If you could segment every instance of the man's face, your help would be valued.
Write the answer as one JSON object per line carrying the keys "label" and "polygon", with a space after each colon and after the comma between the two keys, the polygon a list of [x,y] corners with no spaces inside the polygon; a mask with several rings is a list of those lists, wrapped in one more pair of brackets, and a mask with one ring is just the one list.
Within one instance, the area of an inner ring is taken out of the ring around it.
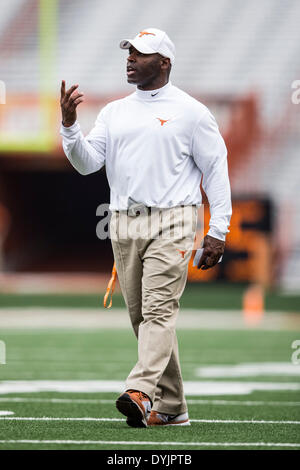
{"label": "man's face", "polygon": [[149,54],[144,54],[140,52],[132,46],[129,49],[129,55],[127,59],[127,79],[128,83],[135,84],[142,87],[146,86],[156,81],[156,79],[161,75],[162,58],[159,53]]}

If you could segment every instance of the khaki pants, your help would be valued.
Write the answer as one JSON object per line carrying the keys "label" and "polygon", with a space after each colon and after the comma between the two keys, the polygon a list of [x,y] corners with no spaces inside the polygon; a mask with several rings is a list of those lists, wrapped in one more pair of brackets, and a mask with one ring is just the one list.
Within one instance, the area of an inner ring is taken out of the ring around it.
{"label": "khaki pants", "polygon": [[137,216],[129,216],[125,211],[113,212],[110,225],[112,246],[120,285],[129,313],[134,332],[138,339],[138,361],[127,378],[126,389],[134,389],[146,393],[153,402],[153,410],[169,414],[178,414],[188,411],[184,395],[175,328],[179,305],[179,300],[186,284],[188,264],[192,252],[197,220],[197,206],[179,206],[171,209],[152,209],[151,216],[147,212]]}

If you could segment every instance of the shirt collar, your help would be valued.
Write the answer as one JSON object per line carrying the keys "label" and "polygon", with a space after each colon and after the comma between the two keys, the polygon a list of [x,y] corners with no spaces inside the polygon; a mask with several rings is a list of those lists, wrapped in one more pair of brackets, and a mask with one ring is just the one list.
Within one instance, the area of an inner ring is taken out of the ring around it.
{"label": "shirt collar", "polygon": [[155,90],[141,90],[137,88],[135,92],[136,96],[144,100],[154,101],[155,100],[160,98],[165,95],[172,85],[170,81],[167,84],[162,87]]}

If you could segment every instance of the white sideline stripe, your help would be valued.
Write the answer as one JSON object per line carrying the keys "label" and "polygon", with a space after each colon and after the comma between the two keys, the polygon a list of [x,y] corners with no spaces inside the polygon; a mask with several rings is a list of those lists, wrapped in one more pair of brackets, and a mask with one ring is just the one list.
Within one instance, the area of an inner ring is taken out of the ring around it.
{"label": "white sideline stripe", "polygon": [[[76,399],[54,398],[36,398],[14,397],[0,397],[0,402],[13,403],[42,403],[65,404],[69,403],[86,404],[114,404],[116,400],[110,399]],[[190,405],[204,404],[219,405],[227,405],[251,406],[300,406],[300,402],[276,401],[256,401],[222,400],[207,400],[187,399],[187,403]]]}
{"label": "white sideline stripe", "polygon": [[61,404],[59,403],[65,404],[69,403],[86,404],[114,404],[116,400],[110,399],[75,399],[53,398],[34,398],[12,397],[0,397],[0,402],[30,403],[56,403]]}
{"label": "white sideline stripe", "polygon": [[199,377],[209,378],[228,377],[232,378],[235,377],[250,377],[283,375],[290,376],[300,376],[300,365],[297,365],[290,362],[268,362],[264,363],[260,362],[258,363],[245,363],[230,365],[221,365],[203,366],[196,369],[196,375]]}
{"label": "white sideline stripe", "polygon": [[[121,393],[124,388],[124,382],[115,380],[68,380],[64,381],[58,380],[22,380],[18,381],[10,380],[6,380],[0,382],[0,394],[19,393],[52,392],[87,393],[110,392]],[[260,382],[222,381],[184,381],[184,388],[185,394],[190,396],[213,395],[238,395],[249,394],[257,390],[269,391],[278,390],[300,390],[300,383],[290,382],[281,382],[277,383],[269,382]]]}
{"label": "white sideline stripe", "polygon": [[122,422],[126,420],[122,418],[103,418],[83,417],[79,418],[75,417],[69,418],[71,417],[0,417],[0,420],[26,421],[76,421],[85,421],[106,422]]}
{"label": "white sideline stripe", "polygon": [[[84,330],[94,332],[95,329],[102,330],[106,328],[113,329],[117,327],[119,329],[130,329],[130,323],[129,317],[125,309],[121,309],[113,308],[108,312],[100,306],[101,296],[99,296],[99,308],[62,308],[32,307],[13,307],[1,308],[0,323],[0,328],[6,328],[11,330],[11,334],[16,330],[22,330],[22,334],[35,332],[38,334],[48,333],[49,328],[56,329],[61,332],[66,329],[72,329],[75,333]],[[242,311],[238,310],[223,310],[181,309],[177,322],[177,329],[193,329],[197,328],[219,330],[245,330],[249,328],[243,318]],[[300,327],[300,319],[299,314],[283,312],[270,311],[264,316],[260,325],[258,326],[259,330],[286,330],[299,331]]]}
{"label": "white sideline stripe", "polygon": [[300,402],[274,401],[252,401],[224,400],[198,400],[190,399],[192,400],[187,400],[188,405],[204,404],[221,405],[226,405],[226,406],[230,405],[236,406],[234,405],[245,406],[300,406]]}
{"label": "white sideline stripe", "polygon": [[0,416],[3,416],[14,415],[14,412],[13,411],[1,410],[0,411]]}
{"label": "white sideline stripe", "polygon": [[232,424],[230,423],[241,424],[296,424],[300,424],[300,421],[286,421],[280,420],[282,421],[264,420],[221,420],[215,419],[217,420],[197,419],[190,419],[191,422],[212,423],[225,423]]}
{"label": "white sideline stripe", "polygon": [[[21,417],[0,417],[0,420],[19,421],[85,421],[108,422],[120,422],[125,421],[125,419],[119,418],[105,418],[83,417]],[[288,424],[299,425],[300,421],[286,421],[282,420],[278,421],[270,420],[224,420],[217,419],[213,420],[209,419],[190,419],[190,422],[204,423],[223,424]]]}
{"label": "white sideline stripe", "polygon": [[62,445],[66,444],[83,445],[106,445],[110,444],[115,445],[138,445],[163,446],[161,445],[170,446],[203,446],[208,447],[212,446],[225,447],[249,447],[253,446],[258,447],[258,446],[271,447],[300,447],[300,443],[281,443],[259,442],[241,442],[243,443],[237,442],[172,442],[150,441],[102,441],[80,440],[0,440],[0,444],[15,444],[19,443],[30,444],[58,444]]}

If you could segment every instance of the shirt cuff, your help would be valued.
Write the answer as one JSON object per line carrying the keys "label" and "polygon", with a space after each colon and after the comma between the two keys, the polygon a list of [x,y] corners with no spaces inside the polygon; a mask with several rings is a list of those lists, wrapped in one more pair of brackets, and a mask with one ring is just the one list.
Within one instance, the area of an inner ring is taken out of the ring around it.
{"label": "shirt cuff", "polygon": [[61,135],[66,137],[70,137],[74,135],[80,131],[80,126],[77,120],[75,122],[72,126],[68,127],[63,126],[63,124],[61,125],[60,132]]}
{"label": "shirt cuff", "polygon": [[222,241],[225,241],[226,237],[226,234],[225,234],[216,228],[217,227],[211,226],[207,234],[208,235],[213,237]]}

